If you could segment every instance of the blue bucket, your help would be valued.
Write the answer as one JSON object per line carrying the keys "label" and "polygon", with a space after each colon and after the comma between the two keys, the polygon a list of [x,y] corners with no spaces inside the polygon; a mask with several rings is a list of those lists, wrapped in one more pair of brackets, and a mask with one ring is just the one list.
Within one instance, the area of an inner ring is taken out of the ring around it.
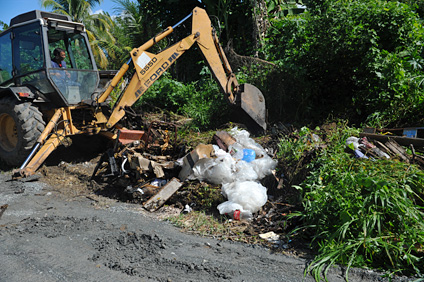
{"label": "blue bucket", "polygon": [[242,160],[247,161],[245,162],[250,162],[254,160],[255,160],[256,156],[256,154],[254,150],[250,149],[243,149],[243,156]]}

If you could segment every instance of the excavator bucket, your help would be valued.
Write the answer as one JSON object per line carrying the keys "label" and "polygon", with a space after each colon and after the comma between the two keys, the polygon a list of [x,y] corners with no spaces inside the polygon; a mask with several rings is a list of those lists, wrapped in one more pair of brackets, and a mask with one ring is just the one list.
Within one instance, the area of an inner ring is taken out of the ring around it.
{"label": "excavator bucket", "polygon": [[253,85],[246,83],[239,86],[239,103],[237,103],[240,107],[247,115],[249,117],[246,125],[249,127],[252,127],[256,129],[255,131],[266,131],[266,110],[265,99],[263,95],[259,89]]}

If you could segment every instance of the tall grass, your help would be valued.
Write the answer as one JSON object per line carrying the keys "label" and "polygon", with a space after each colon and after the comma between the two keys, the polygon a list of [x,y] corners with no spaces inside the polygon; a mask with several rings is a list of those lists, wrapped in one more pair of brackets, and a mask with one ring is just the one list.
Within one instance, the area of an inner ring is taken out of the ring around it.
{"label": "tall grass", "polygon": [[350,267],[368,267],[385,271],[390,275],[397,273],[422,277],[424,273],[424,215],[422,205],[422,199],[424,188],[424,172],[415,166],[394,160],[380,160],[356,159],[345,150],[345,141],[355,130],[342,125],[328,138],[330,143],[311,164],[311,173],[301,185],[304,210],[292,215],[299,216],[303,221],[303,225],[297,229],[312,237],[312,246],[319,252],[308,268],[317,281],[335,263],[347,265],[346,278]]}

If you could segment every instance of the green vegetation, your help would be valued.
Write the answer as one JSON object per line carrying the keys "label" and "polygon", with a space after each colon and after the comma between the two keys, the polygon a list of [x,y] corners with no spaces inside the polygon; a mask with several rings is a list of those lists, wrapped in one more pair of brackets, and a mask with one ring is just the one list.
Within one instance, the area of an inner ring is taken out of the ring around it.
{"label": "green vegetation", "polygon": [[187,83],[185,84],[176,80],[172,79],[168,72],[150,87],[137,103],[135,107],[142,106],[145,104],[155,105],[155,107],[161,108],[192,118],[192,122],[189,127],[196,130],[203,130],[212,129],[218,127],[227,121],[230,114],[230,109],[225,100],[216,82],[214,81],[208,68],[204,67],[200,73],[201,77],[197,82]]}
{"label": "green vegetation", "polygon": [[[248,1],[143,1],[117,0],[118,9],[126,15],[113,20],[107,15],[97,16],[100,21],[96,23],[92,15],[73,9],[71,3],[93,3],[99,1],[43,1],[44,6],[68,14],[84,22],[98,37],[90,37],[95,46],[97,62],[102,68],[116,69],[129,58],[128,52],[141,44],[168,26],[176,23],[190,13],[196,5],[205,8],[211,17],[221,41],[239,81],[252,83],[262,91],[267,103],[269,121],[296,124],[301,129],[296,136],[281,137],[278,155],[280,166],[289,171],[289,185],[296,187],[300,194],[302,209],[290,216],[300,222],[295,236],[313,237],[311,246],[318,254],[308,268],[318,281],[322,272],[335,263],[353,266],[381,269],[391,275],[398,273],[423,277],[424,262],[423,173],[418,167],[394,160],[372,160],[355,159],[345,148],[345,138],[357,135],[361,126],[387,127],[422,126],[424,119],[424,49],[424,1],[314,0],[302,1],[307,7],[306,13],[300,13],[293,1],[270,0]],[[182,58],[142,96],[137,106],[152,105],[191,118],[190,133],[216,128],[228,121],[231,112],[210,73],[200,62],[202,56],[195,50]],[[196,230],[199,234],[224,233],[226,229],[201,212],[191,215],[174,218],[174,222],[191,231]],[[191,24],[187,23],[175,31],[168,42],[160,42],[153,53],[186,36]],[[324,134],[318,127],[330,118],[346,120]],[[196,144],[196,140],[183,132],[180,136],[193,148]],[[209,197],[216,191],[210,187],[203,187],[198,191]],[[316,147],[313,134],[320,136],[327,146]],[[232,232],[230,237],[243,236],[241,232]],[[204,208],[210,208],[212,202],[206,202]],[[202,197],[198,195],[193,200],[198,201]]]}
{"label": "green vegetation", "polygon": [[352,123],[360,124],[365,121],[375,124],[382,123],[386,126],[401,125],[422,119],[422,80],[423,76],[422,63],[422,46],[423,34],[422,21],[410,6],[394,1],[311,1],[315,10],[296,16],[273,19],[264,45],[263,52],[267,60],[271,60],[278,64],[278,68],[269,77],[268,87],[277,91],[272,99],[292,107],[270,108],[270,115],[277,119],[300,120],[323,120],[330,114],[347,118]]}
{"label": "green vegetation", "polygon": [[[385,270],[391,275],[397,273],[423,275],[424,212],[422,208],[424,191],[424,172],[414,165],[404,163],[394,160],[385,160],[355,159],[346,149],[345,140],[358,131],[339,122],[336,131],[332,133],[326,146],[310,164],[310,172],[306,179],[296,188],[301,189],[303,210],[296,213],[292,213],[290,217],[301,217],[303,224],[296,231],[312,239],[311,246],[319,252],[308,268],[318,281],[323,271],[336,262],[348,266],[347,272],[351,266],[365,267]],[[299,148],[299,140],[282,140],[280,148],[284,147],[286,152],[293,156]]]}

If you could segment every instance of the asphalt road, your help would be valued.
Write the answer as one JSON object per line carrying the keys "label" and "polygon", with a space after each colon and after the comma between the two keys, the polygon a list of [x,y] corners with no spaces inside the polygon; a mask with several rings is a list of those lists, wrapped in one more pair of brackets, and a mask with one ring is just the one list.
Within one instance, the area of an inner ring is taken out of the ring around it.
{"label": "asphalt road", "polygon": [[[0,219],[0,281],[10,282],[15,281],[315,281],[310,275],[304,276],[304,270],[307,262],[301,259],[279,254],[274,254],[265,248],[207,238],[181,233],[179,229],[166,222],[155,219],[137,205],[128,204],[112,201],[102,206],[85,197],[66,198],[60,196],[57,190],[39,181],[30,182],[8,181],[10,175],[4,172],[0,176],[0,205],[8,205]],[[352,269],[349,274],[349,281],[385,281],[378,272],[356,269]],[[329,272],[328,281],[345,281],[342,268],[334,267]],[[398,279],[397,281],[409,281],[406,279]]]}

